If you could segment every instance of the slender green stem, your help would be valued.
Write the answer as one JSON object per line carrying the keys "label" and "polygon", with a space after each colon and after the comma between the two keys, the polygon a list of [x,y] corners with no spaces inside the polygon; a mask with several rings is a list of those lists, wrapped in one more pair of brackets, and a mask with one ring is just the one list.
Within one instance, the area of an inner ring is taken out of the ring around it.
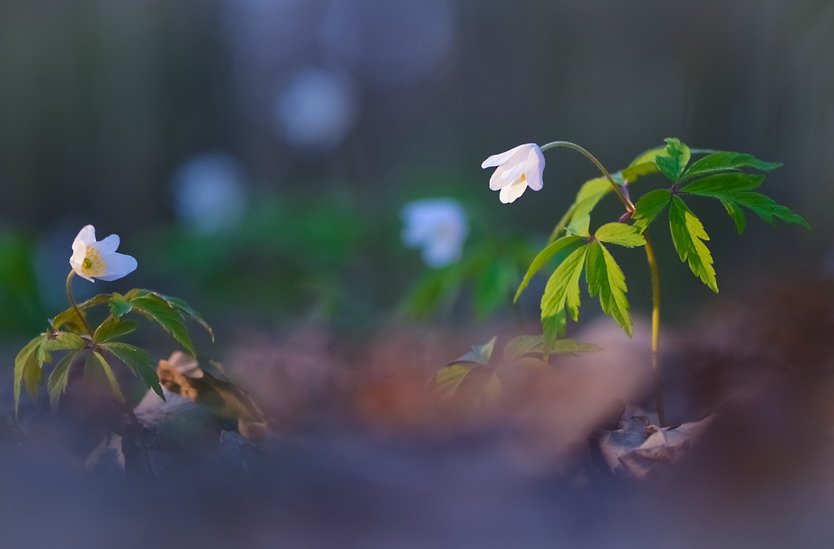
{"label": "slender green stem", "polygon": [[566,141],[555,141],[545,144],[539,148],[543,151],[554,148],[568,148],[578,152],[584,156],[594,164],[610,183],[618,197],[625,207],[628,212],[634,212],[634,205],[623,191],[622,186],[616,182],[611,174],[597,158],[586,149],[574,143]]}
{"label": "slender green stem", "polygon": [[659,423],[661,427],[667,424],[661,382],[661,376],[659,358],[660,328],[660,283],[659,270],[655,254],[648,235],[644,233],[644,237],[646,242],[645,247],[650,274],[652,290],[652,310],[651,341],[651,361],[655,379],[655,397]]}
{"label": "slender green stem", "polygon": [[94,333],[89,324],[86,317],[76,303],[72,289],[72,279],[76,273],[71,269],[66,280],[66,293],[69,302],[82,322],[89,335],[92,337]]}

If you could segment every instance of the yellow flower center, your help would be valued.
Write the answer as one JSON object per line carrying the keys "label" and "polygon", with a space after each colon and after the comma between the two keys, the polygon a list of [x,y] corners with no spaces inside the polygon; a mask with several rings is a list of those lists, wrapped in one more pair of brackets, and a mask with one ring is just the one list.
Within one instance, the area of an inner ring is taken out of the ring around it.
{"label": "yellow flower center", "polygon": [[106,264],[97,249],[92,247],[87,247],[84,258],[81,265],[83,273],[92,277],[104,275],[106,271]]}

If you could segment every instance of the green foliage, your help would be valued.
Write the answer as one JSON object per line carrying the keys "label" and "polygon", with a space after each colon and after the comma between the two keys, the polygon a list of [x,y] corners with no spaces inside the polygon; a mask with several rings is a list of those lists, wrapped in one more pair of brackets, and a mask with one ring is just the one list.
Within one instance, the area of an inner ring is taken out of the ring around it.
{"label": "green foliage", "polygon": [[603,312],[611,316],[630,338],[633,332],[632,321],[629,311],[629,305],[626,295],[627,289],[624,274],[608,250],[598,242],[591,244],[587,257],[586,278],[590,296],[594,297],[598,295]]}
{"label": "green foliage", "polygon": [[[692,195],[716,198],[722,203],[734,222],[739,234],[743,233],[746,226],[746,219],[742,207],[749,209],[765,221],[771,224],[778,220],[811,229],[806,220],[788,208],[777,203],[765,195],[752,191],[761,186],[764,180],[764,176],[730,172],[706,176],[683,187],[682,192]],[[779,166],[774,164],[768,164],[774,166]]]}
{"label": "green foliage", "polygon": [[644,232],[652,222],[666,207],[669,203],[672,197],[672,193],[666,189],[655,189],[642,196],[635,204],[635,212],[632,218],[634,225],[639,231]]}
{"label": "green foliage", "polygon": [[57,409],[60,398],[66,390],[68,384],[70,369],[76,361],[81,350],[76,350],[65,355],[56,365],[49,377],[47,383],[47,389],[50,400],[50,404],[53,409]]}
{"label": "green foliage", "polygon": [[672,237],[675,248],[681,260],[688,264],[693,273],[713,291],[718,292],[717,282],[711,254],[704,242],[710,239],[701,222],[679,197],[672,197],[669,213],[669,220]]}
{"label": "green foliage", "polygon": [[142,349],[118,340],[138,330],[138,323],[126,316],[132,313],[157,323],[190,353],[195,355],[195,349],[186,325],[188,319],[204,327],[213,340],[213,331],[201,316],[185,301],[144,289],[134,289],[125,294],[99,294],[77,305],[85,316],[93,308],[106,305],[109,313],[90,335],[84,322],[72,306],[51,320],[49,332],[40,335],[28,343],[16,356],[14,374],[14,389],[15,411],[19,409],[20,397],[24,386],[32,398],[36,399],[43,380],[43,366],[52,361],[51,352],[68,351],[58,362],[47,380],[47,389],[52,407],[56,407],[67,386],[72,366],[85,354],[85,377],[99,378],[108,384],[116,398],[124,401],[124,396],[108,358],[115,358],[124,363],[128,369],[164,400],[163,394],[151,355]]}
{"label": "green foliage", "polygon": [[645,239],[637,228],[620,222],[613,222],[600,226],[594,236],[597,241],[615,244],[630,248],[637,247],[645,245]]}
{"label": "green foliage", "polygon": [[665,154],[655,156],[655,162],[659,171],[671,181],[675,181],[679,180],[685,169],[690,159],[691,155],[690,149],[677,138],[666,138]]}
{"label": "green foliage", "polygon": [[762,161],[751,155],[747,154],[732,152],[714,152],[703,157],[690,165],[684,173],[685,177],[690,178],[720,172],[745,168],[755,169],[762,171],[771,171],[782,166],[782,163],[774,163]]}
{"label": "green foliage", "polygon": [[549,244],[536,255],[527,270],[514,296],[514,302],[517,302],[521,294],[528,285],[535,274],[539,271],[560,252],[566,251],[572,252],[577,245],[583,241],[582,238],[574,235],[570,235],[561,238]]}
{"label": "green foliage", "polygon": [[127,297],[133,306],[133,310],[144,316],[148,319],[157,323],[188,351],[191,355],[196,356],[196,351],[183,318],[179,311],[162,298],[154,293],[140,291],[135,294],[128,293]]}
{"label": "green foliage", "polygon": [[[530,336],[524,335],[513,338],[503,348],[503,361],[495,356],[496,336],[485,344],[473,346],[469,352],[437,371],[434,377],[434,391],[440,396],[446,398],[454,396],[463,400],[476,407],[492,405],[498,401],[503,393],[503,384],[501,378],[503,368],[522,363],[525,358],[536,354],[535,364],[546,366],[547,362],[541,359],[545,354],[545,339],[543,335]],[[600,351],[599,347],[569,339],[559,339],[552,343],[549,354],[574,355],[578,353]]]}
{"label": "green foliage", "polygon": [[114,396],[120,401],[124,402],[125,399],[115,374],[107,361],[98,351],[92,350],[88,355],[85,363],[84,370],[85,377],[93,379],[103,379],[108,383]]}
{"label": "green foliage", "polygon": [[505,239],[507,240],[484,241],[468,249],[458,262],[441,268],[430,269],[417,280],[401,303],[401,310],[405,315],[419,319],[426,319],[444,308],[450,307],[464,291],[470,292],[473,313],[479,317],[484,317],[509,304],[511,300],[513,289],[523,266],[527,263],[533,254],[527,242]]}
{"label": "green foliage", "polygon": [[543,330],[545,355],[548,355],[555,341],[565,332],[567,318],[568,314],[575,322],[578,318],[580,299],[579,281],[589,247],[587,244],[573,251],[564,261],[560,263],[547,282],[541,301],[541,318]]}
{"label": "green foliage", "polygon": [[138,347],[126,343],[116,342],[102,344],[102,349],[108,351],[114,355],[126,365],[133,373],[144,381],[147,386],[153,390],[165,401],[165,397],[160,385],[159,380],[154,367],[154,361],[150,354]]}

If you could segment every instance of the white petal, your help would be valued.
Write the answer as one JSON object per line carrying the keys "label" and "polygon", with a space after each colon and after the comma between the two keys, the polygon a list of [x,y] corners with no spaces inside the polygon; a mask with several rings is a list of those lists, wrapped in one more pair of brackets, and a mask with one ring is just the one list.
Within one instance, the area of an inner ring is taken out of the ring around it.
{"label": "white petal", "polygon": [[543,173],[545,166],[545,160],[541,151],[538,147],[534,147],[528,154],[526,163],[527,165],[527,170],[525,174],[529,187],[535,191],[541,190],[543,186]]}
{"label": "white petal", "polygon": [[79,276],[89,281],[95,283],[94,279],[84,274],[79,262],[73,262],[73,260],[70,260],[70,265],[73,271]]}
{"label": "white petal", "polygon": [[524,180],[520,180],[501,189],[499,196],[500,201],[503,203],[512,203],[523,194],[527,187],[527,182]]}
{"label": "white petal", "polygon": [[488,157],[481,165],[482,169],[499,166],[507,162],[514,154],[531,146],[536,146],[532,144],[523,144],[501,153]]}
{"label": "white petal", "polygon": [[79,232],[73,242],[72,247],[74,253],[83,252],[86,245],[95,243],[95,228],[91,225],[85,225]]}
{"label": "white petal", "polygon": [[103,257],[106,264],[106,274],[96,277],[104,281],[112,281],[123,277],[137,269],[138,263],[134,257],[125,254],[113,253]]}
{"label": "white petal", "polygon": [[109,254],[115,252],[118,247],[120,243],[120,239],[118,235],[112,234],[97,243],[97,247],[102,254]]}

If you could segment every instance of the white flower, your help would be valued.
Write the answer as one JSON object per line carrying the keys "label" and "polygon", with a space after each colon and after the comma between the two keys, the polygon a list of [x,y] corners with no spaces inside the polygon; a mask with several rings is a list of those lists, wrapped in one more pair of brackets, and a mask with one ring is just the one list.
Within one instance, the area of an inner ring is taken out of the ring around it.
{"label": "white flower", "polygon": [[405,245],[414,248],[422,248],[423,261],[430,267],[441,267],[456,262],[461,256],[464,243],[468,234],[468,226],[465,212],[456,200],[448,198],[418,200],[409,203],[402,209],[402,217],[405,224],[402,236]]}
{"label": "white flower", "polygon": [[96,241],[95,228],[91,225],[87,225],[79,232],[72,245],[73,254],[70,259],[70,264],[74,272],[80,276],[92,282],[96,278],[106,281],[111,281],[121,278],[134,271],[138,265],[136,259],[131,256],[115,252],[121,242],[118,235],[113,234],[100,241]]}
{"label": "white flower", "polygon": [[482,164],[481,168],[497,167],[490,180],[490,190],[500,190],[499,198],[502,203],[512,203],[523,194],[528,186],[535,191],[541,190],[543,185],[542,174],[545,167],[545,160],[541,150],[537,144],[528,143],[516,147],[508,151],[488,157]]}

